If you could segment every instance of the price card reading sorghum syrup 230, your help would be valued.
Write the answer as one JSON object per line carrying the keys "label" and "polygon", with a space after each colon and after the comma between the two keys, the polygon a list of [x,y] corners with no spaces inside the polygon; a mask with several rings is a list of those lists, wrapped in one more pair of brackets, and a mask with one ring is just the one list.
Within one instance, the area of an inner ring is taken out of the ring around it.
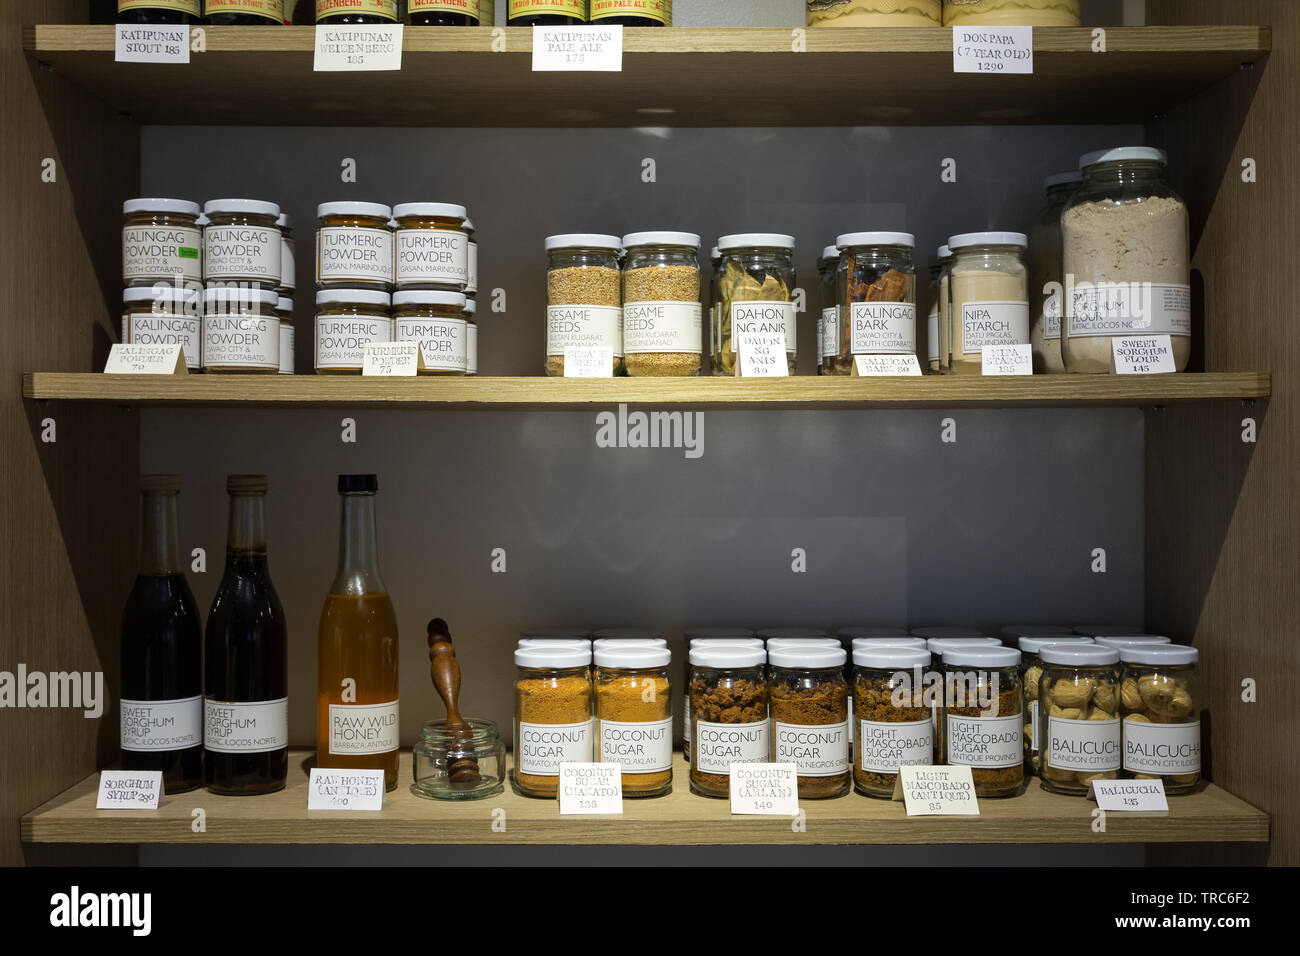
{"label": "price card reading sorghum syrup 230", "polygon": [[385,791],[384,770],[347,770],[312,768],[310,772],[308,810],[341,810],[374,811],[381,810]]}
{"label": "price card reading sorghum syrup 230", "polygon": [[893,800],[904,800],[908,816],[935,815],[980,815],[970,766],[903,766],[899,768]]}
{"label": "price card reading sorghum syrup 230", "polygon": [[559,766],[559,802],[561,815],[622,814],[621,764],[613,763],[561,762]]}
{"label": "price card reading sorghum syrup 230", "polygon": [[106,770],[101,772],[96,809],[157,809],[163,791],[162,771],[118,771]]}
{"label": "price card reading sorghum syrup 230", "polygon": [[731,811],[732,815],[769,815],[793,817],[798,814],[797,767],[792,763],[732,763],[729,768]]}
{"label": "price card reading sorghum syrup 230", "polygon": [[620,72],[622,68],[623,44],[623,27],[619,25],[605,26],[534,27],[532,68],[534,72],[551,71],[575,71]]}
{"label": "price card reading sorghum syrup 230", "polygon": [[973,26],[953,28],[953,69],[955,73],[1015,74],[1033,74],[1033,28],[1029,26]]}

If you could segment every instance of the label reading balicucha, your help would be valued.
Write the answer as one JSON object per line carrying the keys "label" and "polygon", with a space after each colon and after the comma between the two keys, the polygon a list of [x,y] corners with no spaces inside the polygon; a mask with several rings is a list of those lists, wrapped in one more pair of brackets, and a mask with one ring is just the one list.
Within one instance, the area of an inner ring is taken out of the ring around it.
{"label": "label reading balicucha", "polygon": [[270,701],[248,702],[227,702],[210,699],[204,700],[204,749],[221,753],[260,753],[276,751],[287,747],[288,697]]}
{"label": "label reading balicucha", "polygon": [[1130,772],[1158,775],[1177,775],[1199,773],[1201,769],[1201,734],[1199,721],[1179,724],[1156,724],[1125,719],[1123,729],[1123,769]]}
{"label": "label reading balicucha", "polygon": [[701,772],[722,775],[729,775],[731,763],[760,763],[766,761],[770,752],[769,725],[767,721],[725,724],[701,721],[696,721],[693,744],[697,767]]}
{"label": "label reading balicucha", "polygon": [[620,763],[623,774],[654,773],[672,770],[672,718],[660,721],[634,722],[599,720],[600,749],[600,763]]}
{"label": "label reading balicucha", "polygon": [[203,742],[203,697],[199,695],[183,699],[154,701],[120,700],[120,749],[133,752],[151,752],[177,750],[200,746]]}
{"label": "label reading balicucha", "polygon": [[339,284],[349,282],[360,282],[389,284],[393,283],[393,234],[387,229],[340,227],[324,227],[317,231],[317,282]]}
{"label": "label reading balicucha", "polygon": [[847,720],[836,724],[802,725],[773,721],[774,747],[773,763],[794,763],[798,769],[798,775],[819,777],[839,775],[851,769],[848,724]]}
{"label": "label reading balicucha", "polygon": [[593,720],[566,724],[539,724],[523,722],[518,723],[518,738],[516,742],[516,754],[517,766],[520,773],[537,776],[559,776],[559,764],[568,762],[589,763],[593,758]]}
{"label": "label reading balicucha", "polygon": [[127,284],[148,280],[173,279],[197,282],[202,279],[202,231],[196,226],[128,225],[123,228],[123,281]]}
{"label": "label reading balicucha", "polygon": [[1121,767],[1121,721],[1117,718],[1109,720],[1073,720],[1048,715],[1047,721],[1047,751],[1041,756],[1048,766],[1055,769],[1082,772],[1099,772],[1117,770]]}
{"label": "label reading balicucha", "polygon": [[369,755],[386,753],[399,749],[399,700],[375,704],[329,704],[328,748],[331,755]]}

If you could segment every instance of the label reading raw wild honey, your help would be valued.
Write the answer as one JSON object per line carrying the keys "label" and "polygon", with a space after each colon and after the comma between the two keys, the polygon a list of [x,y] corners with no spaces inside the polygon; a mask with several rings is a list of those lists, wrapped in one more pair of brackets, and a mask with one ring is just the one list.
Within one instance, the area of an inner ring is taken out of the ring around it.
{"label": "label reading raw wild honey", "polygon": [[537,776],[559,776],[561,762],[590,763],[593,757],[593,729],[591,720],[567,724],[538,724],[520,721],[516,755],[519,772]]}
{"label": "label reading raw wild honey", "polygon": [[317,231],[317,281],[334,284],[352,281],[392,284],[393,278],[393,236],[389,230],[347,227],[324,227]]}
{"label": "label reading raw wild honey", "polygon": [[322,315],[317,317],[316,328],[316,369],[361,370],[364,360],[365,346],[370,343],[392,341],[392,320],[386,315]]}
{"label": "label reading raw wild honey", "polygon": [[590,0],[590,19],[594,22],[611,17],[634,16],[653,20],[661,24],[672,25],[672,0]]}
{"label": "label reading raw wild honey", "polygon": [[284,23],[284,0],[206,0],[206,15],[211,16],[224,13],[252,15],[262,17],[277,23]]}
{"label": "label reading raw wild honey", "polygon": [[417,318],[402,317],[395,320],[396,330],[394,341],[419,343],[426,370],[461,372],[467,371],[467,324],[465,320],[433,317]]}
{"label": "label reading raw wild honey", "polygon": [[316,0],[316,16],[318,21],[324,17],[343,14],[364,14],[380,16],[395,22],[397,18],[396,7],[396,0]]}
{"label": "label reading raw wild honey", "polygon": [[140,9],[162,9],[199,16],[201,12],[201,0],[118,0],[118,12],[125,12]]}
{"label": "label reading raw wild honey", "polygon": [[399,701],[395,700],[390,702],[369,705],[329,704],[329,754],[334,755],[358,755],[387,753],[398,749]]}
{"label": "label reading raw wild honey", "polygon": [[582,20],[586,20],[587,6],[587,0],[510,0],[508,7],[508,18],[512,19],[517,17],[552,14],[576,17]]}
{"label": "label reading raw wild honey", "polygon": [[129,225],[123,228],[123,280],[128,285],[140,280],[175,278],[196,282],[202,280],[202,232],[197,226]]}
{"label": "label reading raw wild honey", "polygon": [[121,748],[126,751],[139,752],[178,750],[199,746],[203,741],[203,707],[201,695],[184,699],[159,701],[138,701],[122,699],[121,704]]}

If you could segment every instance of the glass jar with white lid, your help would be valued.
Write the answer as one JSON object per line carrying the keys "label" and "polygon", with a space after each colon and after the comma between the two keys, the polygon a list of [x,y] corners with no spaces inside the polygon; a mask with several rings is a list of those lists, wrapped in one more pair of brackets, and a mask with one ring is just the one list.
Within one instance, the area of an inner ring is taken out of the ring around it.
{"label": "glass jar with white lid", "polygon": [[856,374],[855,357],[859,355],[914,355],[916,351],[916,274],[913,259],[915,235],[899,232],[859,232],[840,235],[835,242],[840,250],[837,274],[837,292],[841,323],[833,373],[841,375]]}
{"label": "glass jar with white lid", "polygon": [[360,374],[364,363],[365,345],[392,342],[391,296],[387,293],[370,289],[326,288],[316,294],[315,347],[315,369],[318,374]]}
{"label": "glass jar with white lid", "polygon": [[385,204],[354,201],[336,201],[319,204],[317,210],[316,264],[315,275],[317,288],[338,287],[388,292],[394,285],[393,232],[389,224],[393,210]]}
{"label": "glass jar with white lid", "polygon": [[203,275],[202,250],[202,230],[198,221],[201,211],[199,204],[190,201],[160,198],[138,198],[123,203],[124,222],[122,232],[122,277],[124,285],[150,287],[159,282],[190,284],[201,282]]}
{"label": "glass jar with white lid", "polygon": [[180,345],[188,371],[198,372],[202,364],[202,319],[198,290],[164,283],[151,288],[135,287],[123,289],[123,342],[131,344],[158,345]]}
{"label": "glass jar with white lid", "polygon": [[558,793],[559,765],[563,762],[592,762],[594,758],[593,691],[589,674],[592,655],[590,643],[555,640],[545,644],[521,642],[514,655],[516,665],[513,782],[523,795],[554,799]]}
{"label": "glass jar with white lid", "polygon": [[803,646],[786,645],[774,648],[768,644],[770,714],[772,722],[772,762],[795,764],[799,799],[819,799],[841,796],[851,787],[851,744],[849,734],[849,690],[844,671],[847,655],[843,648],[814,643]]}
{"label": "glass jar with white lid", "polygon": [[855,642],[852,656],[856,727],[853,766],[854,787],[857,792],[876,798],[891,799],[900,766],[932,765],[935,754],[934,727],[928,706],[923,701],[924,685],[916,676],[931,665],[931,654],[922,648],[893,645],[860,645]]}
{"label": "glass jar with white lid", "polygon": [[765,668],[767,653],[762,646],[736,642],[723,644],[701,639],[690,648],[686,698],[688,702],[684,750],[689,752],[691,792],[712,797],[728,797],[730,790],[730,767],[732,763],[762,763],[768,760],[770,736]]}
{"label": "glass jar with white lid", "polygon": [[231,198],[206,201],[203,211],[210,221],[204,231],[204,278],[208,284],[239,285],[274,290],[280,285],[282,240],[277,222],[281,214],[280,207],[275,203],[257,200]]}
{"label": "glass jar with white lid", "polygon": [[547,275],[547,325],[545,370],[548,376],[563,377],[565,373],[565,353],[567,348],[608,348],[611,353],[610,375],[618,375],[623,369],[623,320],[621,277],[618,260],[621,242],[618,236],[598,234],[563,234],[546,237],[545,244],[548,262]]}
{"label": "glass jar with white lid", "polygon": [[1015,638],[1022,655],[1020,669],[1024,698],[1025,720],[1024,747],[1025,770],[1027,774],[1037,773],[1039,764],[1039,682],[1042,675],[1042,664],[1039,658],[1039,651],[1046,646],[1059,644],[1088,645],[1094,644],[1091,638],[1064,631],[1056,634],[1041,633]]}
{"label": "glass jar with white lid", "polygon": [[949,283],[952,323],[951,364],[953,374],[982,375],[982,349],[991,346],[1027,345],[1030,341],[1028,278],[1025,256],[1029,240],[1022,232],[978,232],[952,236],[947,243],[953,254]]}
{"label": "glass jar with white lid", "polygon": [[202,360],[205,373],[279,373],[280,322],[275,310],[279,301],[276,292],[269,288],[209,287],[204,293]]}
{"label": "glass jar with white lid", "polygon": [[700,238],[696,233],[658,231],[627,234],[621,239],[625,252],[622,274],[624,368],[629,376],[665,377],[698,375],[702,366],[703,341],[700,268],[698,258]]}
{"label": "glass jar with white lid", "polygon": [[394,281],[398,290],[433,289],[464,293],[469,283],[469,236],[466,229],[467,211],[463,205],[439,202],[408,202],[393,206],[392,216],[398,225],[394,234]]}
{"label": "glass jar with white lid", "polygon": [[719,304],[719,331],[713,347],[715,375],[739,376],[745,371],[740,366],[741,339],[746,335],[784,339],[788,375],[794,375],[797,358],[797,335],[795,307],[792,299],[797,280],[794,263],[795,239],[791,235],[766,233],[723,235],[716,244],[721,256],[718,284]]}
{"label": "glass jar with white lid", "polygon": [[420,345],[425,369],[424,374],[438,376],[465,376],[467,369],[467,324],[464,313],[466,299],[463,293],[440,290],[400,290],[393,295],[394,342],[415,342]]}
{"label": "glass jar with white lid", "polygon": [[1019,672],[1021,653],[1016,649],[968,642],[968,646],[945,648],[941,667],[944,678],[945,702],[940,712],[939,737],[939,763],[970,767],[977,797],[1003,797],[1019,794],[1024,782],[1023,751],[1023,696]]}
{"label": "glass jar with white lid", "polygon": [[1200,690],[1197,680],[1198,650],[1180,645],[1142,644],[1119,649],[1122,672],[1120,692],[1124,739],[1123,776],[1137,779],[1163,779],[1166,794],[1176,795],[1194,792],[1201,777],[1201,723]]}
{"label": "glass jar with white lid", "polygon": [[624,798],[655,797],[671,792],[673,747],[672,730],[671,687],[668,672],[671,654],[667,647],[631,642],[596,642],[593,648],[596,727],[599,761],[620,764]]}
{"label": "glass jar with white lid", "polygon": [[708,627],[687,629],[686,634],[688,649],[688,658],[686,676],[687,693],[683,694],[684,719],[683,724],[683,757],[688,764],[691,760],[691,694],[689,689],[691,685],[692,673],[689,651],[699,648],[730,647],[742,647],[764,649],[764,642],[759,638],[753,636],[754,632],[747,628]]}
{"label": "glass jar with white lid", "polygon": [[1039,775],[1044,789],[1056,793],[1085,797],[1092,780],[1117,778],[1122,762],[1122,731],[1119,713],[1120,691],[1114,670],[1121,654],[1117,649],[1100,645],[1055,643],[1043,646],[1038,652],[1042,670],[1038,690],[1040,713],[1038,730]]}

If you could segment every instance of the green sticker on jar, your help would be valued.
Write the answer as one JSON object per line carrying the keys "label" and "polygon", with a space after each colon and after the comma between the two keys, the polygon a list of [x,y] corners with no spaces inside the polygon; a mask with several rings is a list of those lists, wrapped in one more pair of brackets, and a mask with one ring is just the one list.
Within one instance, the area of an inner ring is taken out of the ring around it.
{"label": "green sticker on jar", "polygon": [[189,259],[199,259],[199,249],[192,247],[179,246],[178,249],[178,257]]}

